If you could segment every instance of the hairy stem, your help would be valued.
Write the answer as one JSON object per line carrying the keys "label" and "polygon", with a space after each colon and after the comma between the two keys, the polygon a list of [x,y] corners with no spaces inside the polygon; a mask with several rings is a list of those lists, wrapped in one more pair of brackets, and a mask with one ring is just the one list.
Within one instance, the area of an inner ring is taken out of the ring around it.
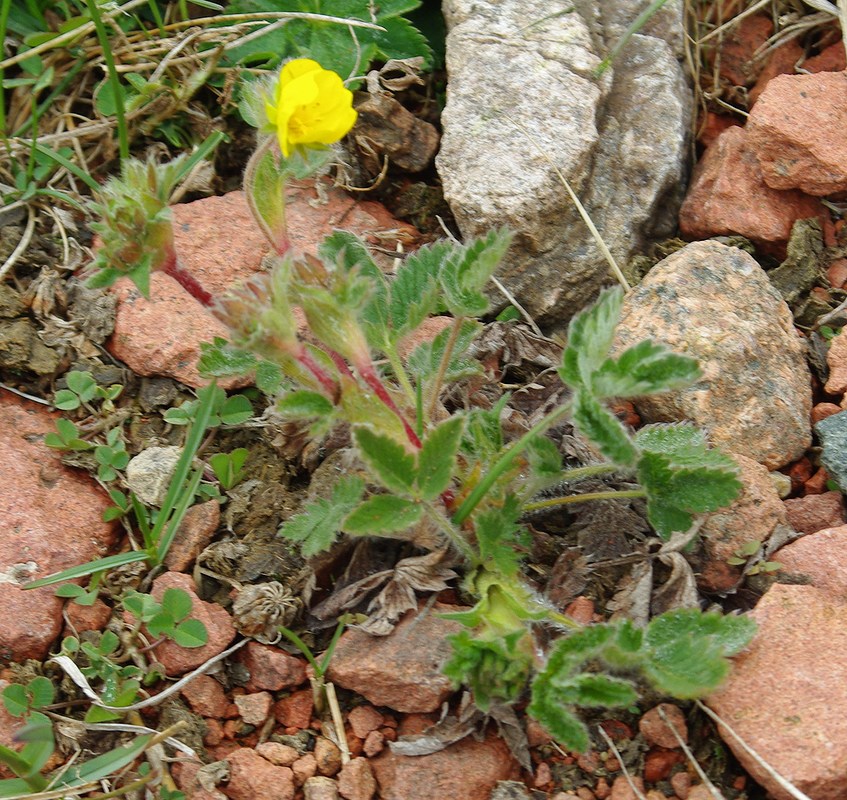
{"label": "hairy stem", "polygon": [[[274,137],[267,137],[253,153],[247,163],[243,183],[249,208],[260,229],[277,254],[282,256],[290,249],[291,245],[287,233],[287,227],[285,223],[284,211],[280,226],[281,230],[274,231],[259,209],[256,199],[254,188],[256,171],[260,162],[274,144]],[[285,200],[283,196],[280,200],[284,207]]]}
{"label": "hairy stem", "polygon": [[595,500],[635,498],[648,496],[646,490],[640,489],[632,490],[610,490],[570,495],[562,497],[545,498],[544,500],[536,501],[525,504],[522,508],[523,512],[528,512],[551,508],[559,506]]}
{"label": "hairy stem", "polygon": [[205,307],[208,308],[213,305],[213,296],[206,290],[202,286],[193,276],[180,265],[175,255],[168,259],[161,270],[167,274],[175,280],[189,294],[193,297]]}
{"label": "hairy stem", "polygon": [[316,362],[306,347],[302,346],[295,357],[297,361],[311,373],[316,379],[324,390],[330,397],[334,403],[337,403],[340,391],[338,383]]}
{"label": "hairy stem", "polygon": [[600,475],[613,473],[619,471],[620,467],[607,463],[603,463],[566,470],[562,472],[559,479],[562,483],[579,481],[585,478]]}
{"label": "hairy stem", "polygon": [[448,339],[436,374],[431,388],[427,412],[429,417],[432,418],[434,414],[443,381],[452,356],[453,351],[464,321],[464,317],[460,316],[454,318]]}

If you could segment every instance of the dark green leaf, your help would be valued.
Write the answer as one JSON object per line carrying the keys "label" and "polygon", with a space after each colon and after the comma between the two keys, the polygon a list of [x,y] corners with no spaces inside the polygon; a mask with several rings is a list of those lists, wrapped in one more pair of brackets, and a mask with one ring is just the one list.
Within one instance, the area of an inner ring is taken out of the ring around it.
{"label": "dark green leaf", "polygon": [[539,435],[531,439],[526,449],[526,455],[531,469],[535,477],[544,483],[553,480],[559,480],[562,470],[562,457],[556,445],[546,435]]}
{"label": "dark green leaf", "polygon": [[256,357],[252,354],[236,348],[223,339],[216,337],[212,343],[204,342],[200,343],[201,355],[197,365],[201,375],[208,377],[227,377],[243,375],[248,373],[256,367],[257,361]]}
{"label": "dark green leaf", "polygon": [[42,708],[53,703],[55,694],[54,686],[50,680],[43,676],[36,676],[27,684],[27,689],[31,696],[33,708]]}
{"label": "dark green leaf", "polygon": [[163,594],[161,601],[162,608],[170,614],[174,621],[179,621],[184,619],[191,613],[193,606],[190,595],[186,591],[176,588],[167,588]]}
{"label": "dark green leaf", "polygon": [[464,427],[464,416],[455,414],[437,427],[425,437],[418,459],[417,487],[421,497],[426,500],[434,500],[447,488],[451,481],[456,465],[456,458]]}
{"label": "dark green leaf", "polygon": [[21,717],[25,715],[30,707],[30,699],[24,686],[19,684],[11,684],[3,690],[3,703],[8,713],[15,717]]}
{"label": "dark green leaf", "polygon": [[608,411],[584,389],[578,389],[574,394],[573,421],[582,434],[598,447],[601,453],[614,464],[628,467],[634,465],[637,458],[637,451],[625,429],[618,419]]}
{"label": "dark green leaf", "polygon": [[554,675],[550,680],[555,689],[560,702],[570,705],[577,705],[587,707],[616,707],[632,705],[636,700],[638,696],[631,682],[601,674],[580,673],[558,684]]}
{"label": "dark green leaf", "polygon": [[398,270],[390,285],[390,299],[388,310],[392,341],[396,343],[400,338],[414,330],[431,314],[436,310],[438,287],[437,277],[442,264],[451,246],[440,242],[435,244],[424,246],[406,258]]}
{"label": "dark green leaf", "polygon": [[[444,381],[448,383],[454,382],[462,378],[480,374],[482,369],[478,361],[467,357],[466,353],[473,340],[482,329],[482,325],[474,320],[463,320],[459,334],[455,342],[448,367],[444,375]],[[424,382],[429,380],[436,375],[443,357],[450,334],[450,329],[445,329],[430,342],[425,342],[416,347],[408,358],[407,365],[410,372]]]}
{"label": "dark green leaf", "polygon": [[358,535],[382,535],[406,530],[419,521],[424,509],[413,502],[391,495],[378,495],[368,499],[349,514],[342,524],[343,531]]}
{"label": "dark green leaf", "polygon": [[253,413],[252,405],[247,397],[243,395],[233,395],[225,400],[220,411],[221,423],[229,425],[237,425],[246,421],[252,417]]}
{"label": "dark green leaf", "polygon": [[373,471],[376,477],[387,489],[398,494],[412,496],[415,476],[415,458],[394,440],[363,427],[359,427],[354,430],[354,439],[363,459]]}

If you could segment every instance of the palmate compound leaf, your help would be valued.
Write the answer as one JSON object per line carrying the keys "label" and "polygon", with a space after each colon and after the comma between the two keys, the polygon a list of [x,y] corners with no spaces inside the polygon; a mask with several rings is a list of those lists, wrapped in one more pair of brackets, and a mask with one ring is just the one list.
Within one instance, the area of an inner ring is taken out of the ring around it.
{"label": "palmate compound leaf", "polygon": [[738,466],[732,459],[717,449],[706,449],[704,435],[692,426],[684,425],[652,426],[636,435],[636,442],[643,448],[637,466],[638,481],[648,494],[647,508],[649,520],[661,537],[667,539],[673,532],[688,530],[693,522],[693,514],[712,511],[730,504],[735,500],[742,487],[738,477]]}
{"label": "palmate compound leaf", "polygon": [[594,305],[580,312],[570,322],[568,331],[567,344],[559,374],[563,382],[575,388],[581,385],[591,386],[591,376],[606,359],[620,314],[621,305],[623,301],[623,291],[618,286],[603,291]]}
{"label": "palmate compound leaf", "polygon": [[646,340],[627,349],[616,359],[606,359],[592,376],[591,383],[594,396],[598,398],[623,398],[647,395],[685,387],[697,380],[701,374],[697,360],[691,357],[671,352],[665,346]]}
{"label": "palmate compound leaf", "polygon": [[400,495],[412,496],[416,471],[415,458],[393,439],[377,433],[365,427],[356,427],[354,431],[354,439],[362,458],[383,486],[390,491]]}
{"label": "palmate compound leaf", "polygon": [[730,668],[729,657],[737,654],[749,644],[757,628],[755,622],[747,617],[721,614],[717,612],[702,613],[697,609],[678,609],[659,616],[650,622],[645,635],[645,659],[642,669],[650,681],[661,691],[682,699],[700,697],[716,689],[725,678]]}
{"label": "palmate compound leaf", "polygon": [[629,435],[619,420],[607,410],[584,388],[575,390],[572,419],[579,431],[595,445],[606,458],[616,465],[625,466],[633,466],[639,454]]}
{"label": "palmate compound leaf", "polygon": [[343,477],[335,486],[329,499],[320,499],[308,504],[303,512],[288,520],[279,530],[279,534],[290,540],[300,542],[302,555],[307,558],[329,548],[333,544],[345,517],[358,505],[364,490],[364,481],[356,477]]}

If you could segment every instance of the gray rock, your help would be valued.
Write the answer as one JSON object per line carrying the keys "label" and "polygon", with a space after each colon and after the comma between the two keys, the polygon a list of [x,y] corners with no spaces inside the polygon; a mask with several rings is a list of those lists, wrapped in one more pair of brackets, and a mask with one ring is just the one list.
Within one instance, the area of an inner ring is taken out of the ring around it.
{"label": "gray rock", "polygon": [[832,415],[822,420],[815,425],[815,431],[820,438],[822,446],[821,461],[830,477],[836,482],[842,491],[847,491],[847,410]]}
{"label": "gray rock", "polygon": [[791,313],[756,261],[743,251],[713,241],[695,242],[660,262],[626,298],[614,348],[619,350],[649,337],[700,360],[702,379],[685,389],[636,400],[636,407],[645,422],[691,420],[708,431],[712,441],[728,450],[741,453],[773,470],[800,457],[810,445],[811,377],[804,357],[805,345],[793,327]]}
{"label": "gray rock", "polygon": [[489,800],[530,800],[530,795],[524,783],[517,781],[498,781],[491,793]]}
{"label": "gray rock", "polygon": [[128,488],[144,503],[148,505],[160,506],[166,493],[181,453],[181,448],[173,446],[167,447],[150,447],[140,453],[129,461],[126,470],[126,477]]}
{"label": "gray rock", "polygon": [[[495,226],[508,226],[517,236],[498,276],[538,320],[558,328],[613,280],[609,268],[559,178],[561,172],[579,196],[619,264],[623,264],[652,237],[667,235],[674,230],[684,174],[686,133],[691,99],[673,47],[656,36],[637,34],[601,79],[591,73],[641,7],[630,0],[618,0],[615,10],[600,11],[595,4],[584,4],[569,14],[552,14],[545,0],[445,0],[444,10],[450,32],[447,39],[448,97],[442,120],[444,132],[437,163],[446,196],[465,238],[483,233]],[[675,41],[682,35],[680,4],[674,1],[653,25]]]}

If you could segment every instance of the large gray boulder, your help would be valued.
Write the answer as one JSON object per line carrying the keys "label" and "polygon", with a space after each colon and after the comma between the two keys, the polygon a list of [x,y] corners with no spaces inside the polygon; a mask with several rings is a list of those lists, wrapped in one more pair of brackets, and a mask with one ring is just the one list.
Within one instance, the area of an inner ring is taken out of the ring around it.
{"label": "large gray boulder", "polygon": [[671,0],[641,33],[634,36],[614,64],[600,79],[592,72],[642,6],[629,0],[600,4],[578,3],[570,13],[553,13],[547,0],[444,0],[444,11],[449,31],[447,40],[448,94],[442,120],[444,132],[437,164],[448,201],[465,238],[505,224],[516,233],[516,240],[498,276],[540,322],[560,329],[574,313],[594,298],[601,287],[614,281],[606,262],[560,180],[560,172],[577,193],[617,261],[623,265],[651,239],[672,234],[684,184],[691,97],[679,61],[682,35],[681,2]]}

